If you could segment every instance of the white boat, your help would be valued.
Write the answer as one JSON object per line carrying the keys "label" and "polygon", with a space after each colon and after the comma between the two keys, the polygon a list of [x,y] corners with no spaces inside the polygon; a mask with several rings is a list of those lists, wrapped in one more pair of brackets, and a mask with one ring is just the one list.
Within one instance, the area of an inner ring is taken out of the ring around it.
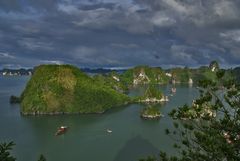
{"label": "white boat", "polygon": [[108,133],[112,133],[112,130],[108,129],[107,130]]}
{"label": "white boat", "polygon": [[171,88],[171,92],[173,93],[176,93],[176,88]]}

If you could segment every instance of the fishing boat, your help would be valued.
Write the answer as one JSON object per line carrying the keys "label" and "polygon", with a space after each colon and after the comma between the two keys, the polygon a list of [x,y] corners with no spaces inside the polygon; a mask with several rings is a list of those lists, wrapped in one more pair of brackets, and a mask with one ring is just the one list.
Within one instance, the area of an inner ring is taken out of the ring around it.
{"label": "fishing boat", "polygon": [[66,133],[68,129],[68,127],[66,126],[61,126],[61,128],[60,126],[55,134],[55,136],[58,136]]}
{"label": "fishing boat", "polygon": [[176,93],[176,88],[171,88],[171,92],[173,93]]}

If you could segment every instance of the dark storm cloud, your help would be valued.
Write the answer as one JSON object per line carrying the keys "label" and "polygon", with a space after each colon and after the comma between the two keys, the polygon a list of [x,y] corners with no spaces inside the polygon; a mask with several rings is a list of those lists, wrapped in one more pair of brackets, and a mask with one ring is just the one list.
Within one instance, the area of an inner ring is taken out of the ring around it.
{"label": "dark storm cloud", "polygon": [[0,66],[33,66],[44,63],[71,63],[79,66],[100,67],[120,67],[133,66],[141,64],[146,64],[156,66],[172,66],[177,65],[186,66],[195,66],[207,64],[212,60],[216,59],[226,66],[240,64],[240,2],[237,0],[198,0],[194,1],[190,0],[153,0],[149,1],[143,0],[123,0],[119,1],[115,0],[83,0],[79,1],[75,0],[43,0],[39,1],[31,0],[4,0],[0,2]]}

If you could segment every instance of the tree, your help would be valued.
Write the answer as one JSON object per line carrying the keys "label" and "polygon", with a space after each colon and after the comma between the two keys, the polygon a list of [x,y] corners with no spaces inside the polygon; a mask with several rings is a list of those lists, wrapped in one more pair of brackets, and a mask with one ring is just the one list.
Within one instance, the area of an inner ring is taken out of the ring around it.
{"label": "tree", "polygon": [[[15,146],[15,143],[12,141],[8,143],[1,143],[0,146],[0,161],[16,161],[16,157],[15,159],[10,153],[10,150],[11,152],[13,146]],[[46,161],[46,158],[41,154],[38,160],[39,161]]]}
{"label": "tree", "polygon": [[155,88],[157,87],[153,84],[149,84],[149,85],[145,92],[143,97],[146,98],[152,98],[161,99],[163,96],[162,92]]}
{"label": "tree", "polygon": [[223,160],[232,161],[240,160],[240,85],[231,79],[227,80],[227,81],[223,79],[224,73],[223,69],[215,73],[219,81],[215,82],[208,80],[203,80],[199,82],[199,98],[194,101],[191,105],[185,105],[176,110],[173,110],[170,114],[174,121],[174,130],[170,130],[166,129],[166,133],[177,140],[174,146],[178,152],[178,156],[168,156],[165,152],[161,152],[158,158],[151,160],[158,161],[156,160],[165,161],[225,161]]}
{"label": "tree", "polygon": [[12,149],[12,148],[15,144],[12,142],[8,143],[4,143],[0,144],[0,161],[14,161],[17,159],[15,158],[12,156],[11,156],[10,152]]}

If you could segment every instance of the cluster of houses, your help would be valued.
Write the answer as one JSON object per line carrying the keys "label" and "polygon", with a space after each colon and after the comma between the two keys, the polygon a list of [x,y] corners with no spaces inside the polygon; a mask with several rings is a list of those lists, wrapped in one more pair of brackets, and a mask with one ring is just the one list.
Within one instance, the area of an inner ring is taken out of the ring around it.
{"label": "cluster of houses", "polygon": [[33,72],[32,69],[2,69],[4,70],[0,70],[0,76],[19,76],[28,75],[32,75]]}

